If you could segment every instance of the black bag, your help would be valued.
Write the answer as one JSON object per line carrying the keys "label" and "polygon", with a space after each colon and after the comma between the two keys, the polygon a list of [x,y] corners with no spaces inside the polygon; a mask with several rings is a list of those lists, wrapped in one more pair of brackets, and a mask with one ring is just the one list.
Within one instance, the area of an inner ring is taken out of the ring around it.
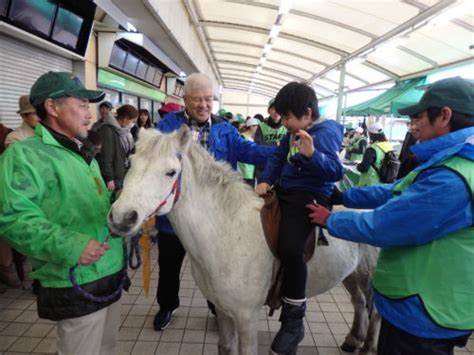
{"label": "black bag", "polygon": [[400,162],[396,155],[394,151],[390,151],[385,154],[383,161],[379,170],[374,167],[376,170],[382,183],[391,183],[395,181],[397,177],[400,166]]}

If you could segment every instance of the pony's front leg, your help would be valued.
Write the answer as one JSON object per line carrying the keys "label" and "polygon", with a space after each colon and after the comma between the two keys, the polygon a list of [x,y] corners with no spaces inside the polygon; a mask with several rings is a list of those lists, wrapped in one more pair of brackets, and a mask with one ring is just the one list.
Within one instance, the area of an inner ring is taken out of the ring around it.
{"label": "pony's front leg", "polygon": [[218,346],[218,351],[219,355],[232,355],[237,354],[237,334],[235,325],[233,319],[225,314],[220,310],[216,306],[216,312],[218,331],[219,335]]}
{"label": "pony's front leg", "polygon": [[258,309],[252,312],[239,312],[239,314],[235,320],[238,335],[239,355],[257,355],[258,351],[258,317],[259,313]]}

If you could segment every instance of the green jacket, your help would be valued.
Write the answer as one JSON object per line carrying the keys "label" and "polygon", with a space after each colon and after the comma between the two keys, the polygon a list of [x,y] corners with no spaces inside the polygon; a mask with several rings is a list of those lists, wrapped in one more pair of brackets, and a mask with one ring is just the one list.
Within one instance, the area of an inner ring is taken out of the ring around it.
{"label": "green jacket", "polygon": [[[474,273],[472,272],[474,256],[474,226],[466,228],[448,234],[429,243],[416,246],[402,247],[396,247],[382,250],[379,259],[373,282],[377,291],[388,298],[397,299],[418,295],[422,300],[425,310],[436,323],[447,328],[462,330],[470,330],[474,328]],[[448,159],[439,165],[444,166],[465,178],[466,184],[471,189],[471,197],[474,190],[474,170],[471,162],[466,159],[456,156]],[[413,171],[394,187],[394,193],[402,193],[416,178],[421,171]],[[427,221],[423,223],[434,223],[437,221]]]}
{"label": "green jacket", "polygon": [[377,170],[379,170],[381,166],[386,153],[394,149],[393,148],[392,144],[388,142],[377,142],[370,145],[367,149],[371,148],[375,151],[376,155],[376,159],[374,163],[370,166],[369,170],[365,172],[361,172],[357,187],[358,186],[362,187],[365,186],[375,185],[380,183],[380,179]]}
{"label": "green jacket", "polygon": [[[238,165],[238,169],[241,174],[243,179],[254,179],[255,177],[255,165],[239,162]],[[244,132],[240,135],[246,140],[250,141],[254,141],[251,137],[247,136]]]}
{"label": "green jacket", "polygon": [[[90,165],[78,154],[64,147],[56,141],[46,128],[39,124],[36,129],[36,136],[14,144],[1,156],[0,187],[0,235],[15,249],[31,258],[33,270],[31,277],[39,280],[43,287],[61,288],[72,286],[68,276],[69,269],[76,264],[90,240],[103,241],[108,234],[106,218],[110,205],[110,195],[102,179],[97,162],[94,159]],[[108,243],[112,246],[98,262],[90,265],[77,267],[75,274],[79,284],[89,283],[119,272],[123,266],[123,247],[120,239],[113,239]]]}

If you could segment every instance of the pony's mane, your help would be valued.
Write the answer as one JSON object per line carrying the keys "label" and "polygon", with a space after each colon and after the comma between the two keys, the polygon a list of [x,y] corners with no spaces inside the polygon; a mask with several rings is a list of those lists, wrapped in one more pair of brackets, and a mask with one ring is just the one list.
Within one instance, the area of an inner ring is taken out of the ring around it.
{"label": "pony's mane", "polygon": [[197,180],[201,184],[202,188],[211,187],[212,193],[217,204],[222,205],[228,215],[237,215],[243,211],[243,208],[253,207],[260,208],[263,202],[252,190],[248,185],[244,184],[241,177],[238,172],[234,171],[229,164],[220,161],[216,161],[207,151],[197,143],[193,143],[191,147],[189,147],[187,155]]}
{"label": "pony's mane", "polygon": [[[196,143],[192,142],[183,155],[183,164],[188,163],[187,169],[191,168],[197,184],[196,188],[200,189],[211,187],[212,194],[216,196],[216,200],[225,205],[228,212],[237,213],[243,206],[250,205],[260,206],[262,201],[251,189],[249,186],[244,184],[241,177],[237,172],[233,170],[229,164],[215,160],[208,152],[208,151]],[[154,133],[153,135],[149,135],[138,141],[136,149],[137,154],[144,155],[147,160],[156,160],[156,155],[174,155],[181,153],[177,136],[173,134],[165,135],[158,133]],[[184,171],[183,174],[185,175],[190,172]]]}
{"label": "pony's mane", "polygon": [[231,168],[229,164],[219,161],[217,161],[209,154],[210,153],[199,144],[193,143],[189,149],[187,154],[192,162],[192,166],[198,176],[201,183],[207,185],[227,185],[237,183],[240,187],[242,179],[239,174]]}

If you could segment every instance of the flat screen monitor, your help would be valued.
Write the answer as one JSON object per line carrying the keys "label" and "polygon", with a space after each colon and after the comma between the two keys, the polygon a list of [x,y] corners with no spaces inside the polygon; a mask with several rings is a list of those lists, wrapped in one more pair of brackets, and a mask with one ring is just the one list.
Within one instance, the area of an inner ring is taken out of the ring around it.
{"label": "flat screen monitor", "polygon": [[0,16],[5,16],[6,14],[8,2],[8,0],[0,0]]}
{"label": "flat screen monitor", "polygon": [[124,70],[128,73],[135,75],[135,74],[139,60],[139,59],[130,53],[128,53],[125,63],[124,68]]}
{"label": "flat screen monitor", "polygon": [[51,29],[53,17],[56,10],[57,6],[53,0],[12,0],[9,18],[13,21],[18,23],[22,26],[31,31],[35,31],[43,34],[49,36]]}
{"label": "flat screen monitor", "polygon": [[116,45],[115,44],[112,50],[111,57],[109,62],[111,66],[113,66],[118,69],[123,69],[124,64],[127,53],[125,50],[120,47]]}
{"label": "flat screen monitor", "polygon": [[82,27],[84,20],[83,18],[61,7],[59,7],[52,36],[52,39],[64,45],[73,49],[76,49],[79,37]]}
{"label": "flat screen monitor", "polygon": [[158,87],[160,87],[162,78],[163,76],[163,72],[161,70],[157,69],[156,72],[153,83]]}
{"label": "flat screen monitor", "polygon": [[145,78],[147,70],[148,65],[147,63],[140,60],[138,64],[138,66],[136,72],[136,76],[137,76],[141,78]]}
{"label": "flat screen monitor", "polygon": [[148,68],[147,73],[145,79],[147,81],[151,83],[153,83],[153,81],[156,71],[156,67],[149,65]]}

